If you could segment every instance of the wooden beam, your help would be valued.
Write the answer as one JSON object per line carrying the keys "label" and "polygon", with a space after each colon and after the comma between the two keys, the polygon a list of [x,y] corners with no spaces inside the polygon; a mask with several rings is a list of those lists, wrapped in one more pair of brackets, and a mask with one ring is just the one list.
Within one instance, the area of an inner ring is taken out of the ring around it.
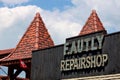
{"label": "wooden beam", "polygon": [[15,73],[14,75],[13,73],[13,79],[17,79],[16,78],[22,71],[22,69],[17,69]]}
{"label": "wooden beam", "polygon": [[30,72],[32,72],[28,69],[24,72],[26,72],[26,78],[30,79]]}
{"label": "wooden beam", "polygon": [[12,79],[14,72],[14,68],[11,66],[9,66],[8,69],[8,75],[10,79],[10,80],[14,80]]}

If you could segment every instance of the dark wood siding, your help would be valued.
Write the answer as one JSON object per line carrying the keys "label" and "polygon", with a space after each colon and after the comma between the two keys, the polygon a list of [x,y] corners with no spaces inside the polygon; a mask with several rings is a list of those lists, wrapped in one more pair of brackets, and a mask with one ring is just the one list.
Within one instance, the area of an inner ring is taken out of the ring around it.
{"label": "dark wood siding", "polygon": [[31,79],[34,80],[60,80],[60,74],[61,76],[60,71],[60,62],[62,58],[63,54],[63,45],[59,46],[58,46],[51,48],[49,48],[47,49],[34,52],[33,51],[32,57],[33,55],[32,60],[32,68]]}
{"label": "dark wood siding", "polygon": [[[67,72],[68,74],[69,75],[65,74],[65,75],[61,72],[60,71],[60,61],[64,58],[63,55],[63,45],[54,47],[53,48],[43,49],[45,50],[34,51],[32,55],[33,56],[32,59],[32,70],[31,79],[34,80],[60,80],[62,77],[62,79],[69,78],[73,78],[89,76],[93,76],[104,75],[120,73],[120,32],[116,33],[114,33],[112,34],[106,35],[104,40],[102,52],[101,53],[109,54],[108,55],[108,63],[103,67],[91,69],[82,70],[77,72],[73,73],[70,71]],[[73,40],[76,40],[82,37],[77,37],[68,39],[66,40],[70,42]],[[91,34],[90,36],[92,36]],[[83,36],[82,38],[84,38]],[[94,37],[94,34],[93,35]]]}

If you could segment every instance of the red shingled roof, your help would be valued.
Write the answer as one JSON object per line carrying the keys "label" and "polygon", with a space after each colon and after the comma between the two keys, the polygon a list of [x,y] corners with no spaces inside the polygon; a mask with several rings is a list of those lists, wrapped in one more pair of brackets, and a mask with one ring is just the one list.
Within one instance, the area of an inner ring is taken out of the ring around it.
{"label": "red shingled roof", "polygon": [[79,35],[83,35],[92,33],[100,31],[105,31],[105,27],[104,29],[103,25],[100,20],[95,10],[92,10],[92,12],[90,16],[86,22]]}
{"label": "red shingled roof", "polygon": [[14,49],[15,48],[11,48],[11,49],[0,50],[0,55],[8,54],[12,52]]}
{"label": "red shingled roof", "polygon": [[39,13],[36,13],[36,17],[35,15],[34,19],[31,24],[28,28],[24,35],[23,36],[14,50],[6,57],[0,60],[3,62],[6,61],[15,60],[24,59],[28,59],[32,57],[31,53],[32,53],[33,50],[36,50],[50,47],[54,46],[54,43],[49,34],[48,31],[45,26],[41,17]]}

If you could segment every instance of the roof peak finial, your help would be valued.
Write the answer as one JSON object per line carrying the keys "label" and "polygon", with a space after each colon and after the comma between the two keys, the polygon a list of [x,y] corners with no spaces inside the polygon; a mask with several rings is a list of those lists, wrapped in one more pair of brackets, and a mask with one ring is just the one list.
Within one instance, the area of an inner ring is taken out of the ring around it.
{"label": "roof peak finial", "polygon": [[36,14],[36,17],[40,17],[40,13],[38,11]]}
{"label": "roof peak finial", "polygon": [[93,8],[92,13],[96,13],[96,10],[94,9]]}

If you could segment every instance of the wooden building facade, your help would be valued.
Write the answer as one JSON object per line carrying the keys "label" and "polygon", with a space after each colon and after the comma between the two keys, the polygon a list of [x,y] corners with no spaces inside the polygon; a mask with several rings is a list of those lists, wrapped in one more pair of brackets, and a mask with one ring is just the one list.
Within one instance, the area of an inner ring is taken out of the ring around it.
{"label": "wooden building facade", "polygon": [[65,44],[63,44],[56,46],[44,49],[33,51],[32,56],[31,80],[119,80],[120,78],[120,63],[119,65],[120,59],[120,32],[112,33],[113,34],[108,34],[100,20],[95,10],[93,10],[78,36],[67,38]]}
{"label": "wooden building facade", "polygon": [[[0,65],[8,67],[8,69],[7,76],[2,76],[1,74],[0,78],[3,80],[54,80],[91,80],[102,79],[100,80],[109,79],[114,79],[112,78],[120,79],[119,75],[120,71],[120,63],[119,65],[120,57],[120,48],[119,50],[120,44],[120,32],[109,34],[108,34],[98,16],[95,10],[92,10],[92,12],[89,17],[79,34],[75,37],[67,38],[65,44],[58,45],[54,45],[54,43],[50,36],[42,19],[39,13],[36,13],[36,15],[23,36],[15,48],[8,49],[4,50],[0,50]],[[23,79],[24,78],[19,78],[18,75],[23,71],[25,71],[26,75],[27,76]],[[110,76],[114,74],[114,76]],[[16,70],[15,72],[13,71]]]}

